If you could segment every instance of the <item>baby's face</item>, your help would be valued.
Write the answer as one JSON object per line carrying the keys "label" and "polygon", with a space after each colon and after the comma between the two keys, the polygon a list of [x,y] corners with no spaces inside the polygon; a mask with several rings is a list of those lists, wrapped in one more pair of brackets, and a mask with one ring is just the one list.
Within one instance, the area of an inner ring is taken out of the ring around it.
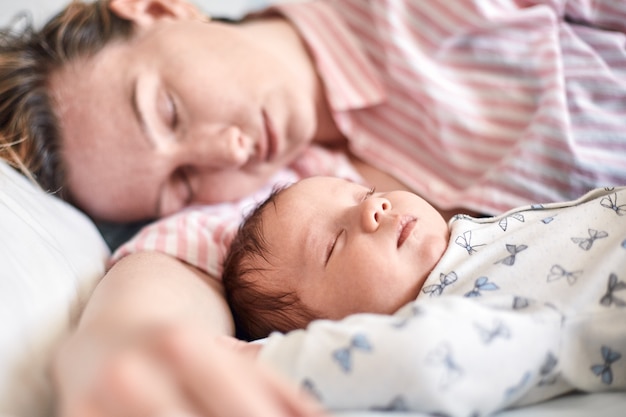
{"label": "baby's face", "polygon": [[264,285],[273,290],[291,290],[296,292],[304,305],[323,314],[326,318],[338,319],[354,313],[363,312],[390,314],[417,297],[424,280],[442,256],[448,243],[449,233],[446,221],[432,206],[415,194],[403,191],[384,193],[372,193],[366,187],[336,178],[316,177],[301,181],[280,194],[273,205],[267,206],[263,213],[263,231],[268,245],[272,272],[265,273]]}

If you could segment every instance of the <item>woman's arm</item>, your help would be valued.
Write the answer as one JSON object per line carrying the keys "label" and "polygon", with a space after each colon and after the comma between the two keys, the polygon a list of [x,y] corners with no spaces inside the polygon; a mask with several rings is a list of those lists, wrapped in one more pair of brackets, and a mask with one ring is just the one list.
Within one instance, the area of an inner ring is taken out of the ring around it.
{"label": "woman's arm", "polygon": [[181,321],[195,324],[215,334],[232,334],[234,330],[231,314],[224,298],[220,281],[193,267],[170,256],[155,252],[144,252],[131,255],[118,262],[106,275],[93,294],[82,316],[79,329],[97,327],[106,328],[108,332],[117,333],[124,331],[132,331],[136,328]]}
{"label": "woman's arm", "polygon": [[261,410],[278,415],[319,415],[319,408],[306,401],[302,402],[302,395],[270,371],[216,342],[218,335],[233,335],[233,323],[218,280],[172,257],[155,252],[133,254],[120,261],[106,274],[89,301],[77,329],[61,350],[54,371],[59,397],[59,415],[63,417],[84,416],[97,417],[163,415],[229,416],[237,413],[254,416]]}

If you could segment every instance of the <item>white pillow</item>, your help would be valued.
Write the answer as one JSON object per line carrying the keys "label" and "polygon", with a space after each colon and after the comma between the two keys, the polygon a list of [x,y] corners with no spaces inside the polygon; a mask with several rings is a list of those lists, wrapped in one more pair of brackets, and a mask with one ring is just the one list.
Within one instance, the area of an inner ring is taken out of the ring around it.
{"label": "white pillow", "polygon": [[52,394],[48,376],[48,367],[51,356],[61,340],[75,323],[85,302],[98,280],[104,273],[109,250],[93,223],[83,214],[68,204],[40,190],[4,162],[0,160],[0,415],[12,415],[18,417],[42,417],[51,415]]}

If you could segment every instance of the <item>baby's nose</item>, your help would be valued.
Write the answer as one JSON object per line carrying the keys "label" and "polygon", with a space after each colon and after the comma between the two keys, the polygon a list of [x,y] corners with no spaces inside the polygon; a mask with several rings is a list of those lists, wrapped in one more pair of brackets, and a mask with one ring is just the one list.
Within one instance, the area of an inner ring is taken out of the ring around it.
{"label": "baby's nose", "polygon": [[391,210],[391,204],[389,200],[383,197],[378,197],[372,196],[361,203],[361,223],[364,230],[368,232],[373,232],[377,230],[385,214]]}

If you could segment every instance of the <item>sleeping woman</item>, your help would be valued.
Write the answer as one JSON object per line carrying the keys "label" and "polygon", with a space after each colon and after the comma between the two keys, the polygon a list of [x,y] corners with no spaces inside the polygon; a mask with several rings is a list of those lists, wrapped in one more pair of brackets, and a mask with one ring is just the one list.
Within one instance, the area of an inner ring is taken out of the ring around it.
{"label": "sleeping woman", "polygon": [[[316,175],[349,175],[383,190],[408,189],[422,196],[442,212],[474,212],[492,214],[522,204],[572,199],[597,186],[626,184],[625,84],[621,80],[626,61],[621,45],[626,30],[623,7],[609,1],[550,2],[484,1],[427,2],[411,0],[390,3],[358,0],[301,2],[273,7],[232,24],[210,19],[185,0],[99,0],[73,2],[40,30],[4,31],[0,48],[0,136],[5,139],[0,154],[48,189],[78,206],[95,219],[123,222],[164,217],[191,206],[200,207],[146,229],[145,234],[120,250],[115,259],[125,257],[123,267],[113,269],[102,282],[109,288],[124,287],[147,281],[182,289],[187,281],[210,306],[211,317],[193,318],[218,333],[232,333],[231,317],[223,301],[219,277],[222,256],[241,218],[240,212],[278,181]],[[112,313],[94,300],[75,337],[103,326],[113,335],[132,333],[146,324],[144,311],[169,306],[168,319],[184,321],[186,305],[173,297],[174,291],[163,291]]]}

